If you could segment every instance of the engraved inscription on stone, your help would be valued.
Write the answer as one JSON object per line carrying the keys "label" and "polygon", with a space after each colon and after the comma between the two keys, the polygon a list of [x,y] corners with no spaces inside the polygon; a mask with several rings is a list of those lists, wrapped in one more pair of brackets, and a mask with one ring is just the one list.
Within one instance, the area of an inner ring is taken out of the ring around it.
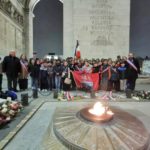
{"label": "engraved inscription on stone", "polygon": [[89,12],[90,16],[91,27],[90,32],[91,36],[93,36],[93,39],[91,41],[91,45],[96,46],[97,46],[104,45],[102,46],[112,45],[112,40],[111,42],[110,36],[112,33],[111,22],[112,24],[113,14],[112,8],[110,2],[109,0],[109,2],[106,0],[103,1],[99,0],[92,4]]}
{"label": "engraved inscription on stone", "polygon": [[[70,47],[74,47],[76,43],[76,40],[79,40],[81,53],[82,57],[87,58],[100,58],[104,57],[107,58],[109,57],[116,58],[117,55],[123,55],[121,54],[127,55],[129,51],[129,43],[130,9],[130,0],[74,0],[70,1],[68,0],[64,0],[64,4],[69,7],[65,10],[64,11],[64,18],[69,18],[70,22],[65,21],[66,19],[64,21],[64,25],[68,27],[66,28],[68,29],[64,28],[64,41],[68,41],[71,39],[73,40],[67,46],[69,47],[64,47],[65,53],[66,54],[70,54]],[[69,16],[68,14],[72,14],[72,17],[71,15]],[[73,29],[73,35],[72,33],[71,35],[72,31]],[[72,7],[72,9],[68,8]],[[72,34],[73,37],[71,37]],[[65,6],[64,9],[66,8]]]}

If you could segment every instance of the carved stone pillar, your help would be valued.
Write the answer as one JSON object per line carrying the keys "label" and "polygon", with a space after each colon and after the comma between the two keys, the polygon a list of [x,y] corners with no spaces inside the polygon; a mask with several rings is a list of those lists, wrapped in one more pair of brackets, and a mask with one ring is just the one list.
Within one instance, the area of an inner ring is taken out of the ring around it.
{"label": "carved stone pillar", "polygon": [[63,56],[65,57],[74,56],[74,50],[77,38],[75,41],[74,36],[74,31],[73,16],[73,0],[64,0],[63,3],[63,15],[64,13],[63,18]]}
{"label": "carved stone pillar", "polygon": [[25,16],[24,27],[25,41],[25,52],[28,58],[32,57],[33,55],[33,15],[32,11],[28,10],[30,9],[25,9]]}

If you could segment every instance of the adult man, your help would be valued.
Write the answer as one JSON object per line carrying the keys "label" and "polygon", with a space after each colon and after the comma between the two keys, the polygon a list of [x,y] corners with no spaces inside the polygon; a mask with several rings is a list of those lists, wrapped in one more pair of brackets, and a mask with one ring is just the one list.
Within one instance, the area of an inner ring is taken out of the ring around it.
{"label": "adult man", "polygon": [[21,66],[19,58],[16,57],[16,53],[15,50],[11,50],[9,53],[9,56],[6,56],[3,61],[3,72],[6,73],[8,85],[8,90],[12,90],[16,92],[17,92],[17,81],[18,75],[21,71]]}
{"label": "adult man", "polygon": [[140,66],[138,61],[133,55],[133,53],[129,53],[128,58],[126,61],[127,62],[126,66],[127,64],[127,89],[129,89],[133,91],[135,88],[136,79],[138,78],[138,74],[140,73]]}

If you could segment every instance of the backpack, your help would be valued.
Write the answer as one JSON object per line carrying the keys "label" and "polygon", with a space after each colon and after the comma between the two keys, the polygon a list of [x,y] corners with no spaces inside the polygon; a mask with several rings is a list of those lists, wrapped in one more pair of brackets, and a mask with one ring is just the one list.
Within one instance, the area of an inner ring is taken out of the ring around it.
{"label": "backpack", "polygon": [[11,97],[12,100],[16,100],[17,98],[17,94],[13,91],[6,91],[7,97]]}

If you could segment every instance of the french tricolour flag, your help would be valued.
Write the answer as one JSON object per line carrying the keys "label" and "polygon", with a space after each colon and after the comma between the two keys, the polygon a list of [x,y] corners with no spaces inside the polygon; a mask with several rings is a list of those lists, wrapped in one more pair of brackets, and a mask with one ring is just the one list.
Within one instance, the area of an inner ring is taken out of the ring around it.
{"label": "french tricolour flag", "polygon": [[81,58],[81,55],[79,45],[79,41],[77,39],[77,42],[74,55],[76,58]]}

